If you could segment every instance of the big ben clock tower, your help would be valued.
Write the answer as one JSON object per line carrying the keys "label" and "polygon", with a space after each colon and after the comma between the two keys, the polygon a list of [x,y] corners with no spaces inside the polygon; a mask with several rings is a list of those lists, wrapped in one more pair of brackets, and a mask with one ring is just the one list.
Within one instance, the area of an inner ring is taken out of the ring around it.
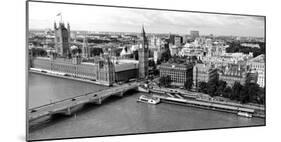
{"label": "big ben clock tower", "polygon": [[142,25],[141,41],[140,45],[139,46],[138,56],[139,58],[139,79],[145,79],[148,74],[148,43],[145,33],[144,27]]}

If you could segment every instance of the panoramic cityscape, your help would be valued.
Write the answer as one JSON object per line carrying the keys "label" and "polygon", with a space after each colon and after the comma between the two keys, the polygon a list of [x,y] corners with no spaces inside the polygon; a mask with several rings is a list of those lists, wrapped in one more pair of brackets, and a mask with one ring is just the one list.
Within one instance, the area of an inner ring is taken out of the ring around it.
{"label": "panoramic cityscape", "polygon": [[265,126],[265,47],[265,18],[261,16],[251,16],[202,13],[114,7],[73,5],[33,2],[29,2],[28,57],[28,108],[27,112],[28,124],[28,140],[98,136],[162,132],[252,126]]}

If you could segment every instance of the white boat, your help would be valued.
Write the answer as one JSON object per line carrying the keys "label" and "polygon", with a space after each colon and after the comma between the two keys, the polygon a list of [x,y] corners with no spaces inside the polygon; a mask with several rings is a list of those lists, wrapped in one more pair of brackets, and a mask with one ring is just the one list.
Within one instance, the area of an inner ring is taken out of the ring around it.
{"label": "white boat", "polygon": [[154,97],[149,97],[145,95],[141,95],[138,99],[137,101],[140,102],[148,103],[152,104],[156,104],[160,103],[160,98]]}
{"label": "white boat", "polygon": [[142,92],[149,93],[149,89],[147,89],[141,86],[138,86],[138,91]]}
{"label": "white boat", "polygon": [[237,115],[251,118],[252,116],[252,114],[245,112],[241,112],[240,110],[237,114]]}

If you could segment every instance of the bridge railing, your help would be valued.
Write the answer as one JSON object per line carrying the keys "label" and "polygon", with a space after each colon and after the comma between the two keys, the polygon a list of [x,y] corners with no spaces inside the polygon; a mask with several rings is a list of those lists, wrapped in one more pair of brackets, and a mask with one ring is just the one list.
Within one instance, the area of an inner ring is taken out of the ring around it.
{"label": "bridge railing", "polygon": [[[28,114],[29,112],[29,120],[32,119],[36,119],[36,117],[40,117],[58,111],[62,111],[70,107],[74,107],[74,106],[87,103],[92,101],[96,99],[101,99],[99,98],[107,97],[113,94],[118,93],[132,89],[137,87],[138,85],[138,83],[134,83],[132,84],[127,84],[104,90],[100,90],[96,92],[89,92],[82,95],[70,98],[65,99],[55,102],[48,104],[46,104],[42,106],[36,107],[29,109]],[[95,97],[95,99],[92,99],[92,97]],[[83,100],[79,100],[80,97]],[[57,109],[56,107],[57,105]]]}

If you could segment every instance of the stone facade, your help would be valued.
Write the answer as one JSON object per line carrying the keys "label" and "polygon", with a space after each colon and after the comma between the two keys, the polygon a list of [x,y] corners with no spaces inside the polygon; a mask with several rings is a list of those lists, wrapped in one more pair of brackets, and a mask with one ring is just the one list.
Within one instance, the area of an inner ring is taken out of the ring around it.
{"label": "stone facade", "polygon": [[179,86],[183,86],[186,81],[192,81],[193,67],[193,65],[191,64],[178,64],[162,63],[159,67],[160,73],[160,77],[165,76],[170,76],[172,81],[172,84]]}
{"label": "stone facade", "polygon": [[82,49],[82,57],[85,58],[89,58],[90,56],[90,50],[86,36],[85,36],[83,40]]}
{"label": "stone facade", "polygon": [[144,28],[142,27],[141,41],[140,46],[138,51],[139,65],[139,79],[145,79],[147,77],[148,73],[148,42],[147,38],[145,34]]}
{"label": "stone facade", "polygon": [[235,82],[239,82],[241,85],[245,85],[246,81],[253,83],[257,83],[257,73],[249,70],[247,70],[245,66],[236,65],[234,64],[235,65],[230,65],[223,68],[219,71],[219,80],[227,81],[226,82],[228,86],[233,86]]}
{"label": "stone facade", "polygon": [[76,77],[88,79],[101,82],[105,84],[112,85],[112,84],[115,80],[114,79],[114,67],[112,63],[108,60],[103,60],[96,63],[85,62],[81,62],[81,57],[76,56],[71,59],[61,58],[57,58],[53,59],[49,58],[37,57],[33,59],[31,67],[53,71],[65,73],[71,76]]}
{"label": "stone facade", "polygon": [[196,88],[198,87],[200,81],[201,82],[207,82],[214,79],[218,78],[218,73],[216,68],[212,68],[211,66],[204,64],[196,64],[193,68],[193,87]]}
{"label": "stone facade", "polygon": [[263,54],[258,56],[257,57],[252,59],[247,62],[247,66],[248,64],[250,68],[258,73],[258,77],[257,84],[259,84],[260,87],[265,87],[265,58]]}
{"label": "stone facade", "polygon": [[97,58],[95,62],[82,62],[81,56],[77,55],[75,55],[70,59],[51,56],[51,58],[40,57],[36,57],[30,58],[29,66],[32,68],[36,68],[41,69],[53,71],[64,73],[71,76],[76,77],[88,79],[95,81],[97,81],[107,85],[111,85],[116,82],[123,81],[125,82],[133,78],[137,78],[138,74],[138,64],[134,63],[124,63],[116,64],[112,63],[110,59],[107,57],[108,58],[103,58],[99,60]]}
{"label": "stone facade", "polygon": [[61,56],[66,57],[70,52],[69,46],[70,38],[70,27],[68,23],[67,25],[67,29],[64,24],[65,23],[59,23],[59,24],[58,28],[55,22],[54,25],[55,41],[55,49],[57,54]]}

